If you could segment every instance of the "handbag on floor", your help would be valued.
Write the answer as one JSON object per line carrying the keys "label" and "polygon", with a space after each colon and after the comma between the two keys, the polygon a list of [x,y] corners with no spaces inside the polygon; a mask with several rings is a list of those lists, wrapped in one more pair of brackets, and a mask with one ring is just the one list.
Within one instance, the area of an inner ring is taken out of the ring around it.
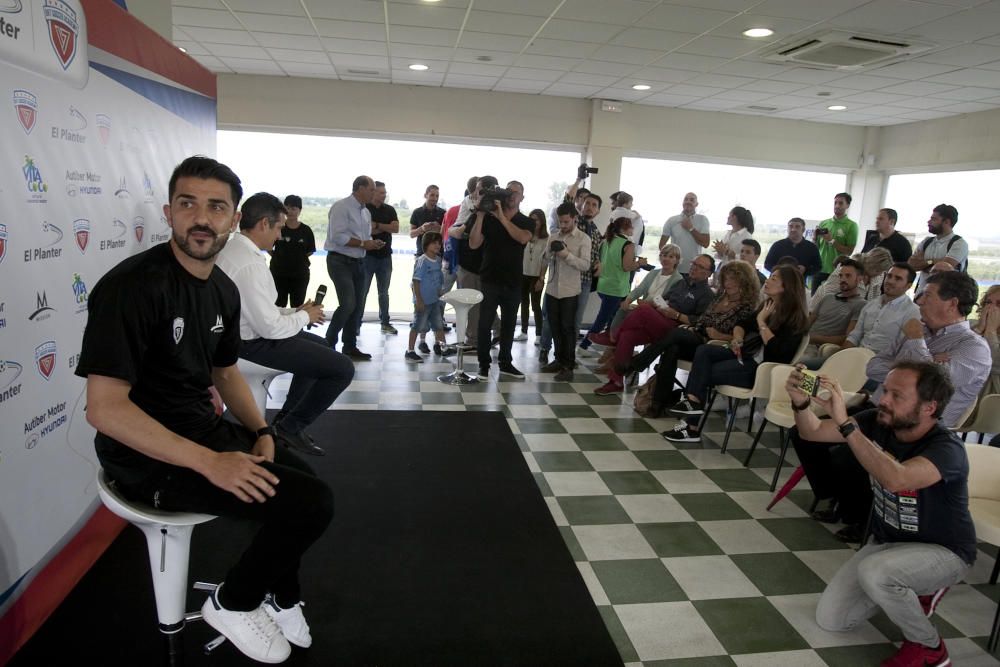
{"label": "handbag on floor", "polygon": [[633,409],[641,416],[646,417],[650,415],[649,409],[652,402],[657,380],[656,374],[654,374],[636,391],[633,402]]}

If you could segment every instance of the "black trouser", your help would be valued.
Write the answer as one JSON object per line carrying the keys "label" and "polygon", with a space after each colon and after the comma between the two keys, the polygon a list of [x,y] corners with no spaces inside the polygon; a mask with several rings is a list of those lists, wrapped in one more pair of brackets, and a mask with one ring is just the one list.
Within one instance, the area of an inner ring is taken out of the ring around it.
{"label": "black trouser", "polygon": [[[225,608],[237,611],[255,610],[269,591],[277,598],[281,606],[290,606],[301,600],[298,573],[301,556],[322,534],[333,517],[334,505],[333,493],[327,483],[319,479],[308,465],[284,448],[277,447],[274,461],[260,464],[278,477],[280,483],[274,487],[276,494],[263,502],[244,502],[235,495],[212,484],[206,477],[189,469],[164,464],[159,474],[133,488],[120,487],[124,496],[132,500],[141,501],[167,511],[203,513],[240,519],[248,519],[260,523],[260,529],[238,561],[227,573],[222,593]],[[254,435],[239,425],[220,419],[214,430],[204,438],[202,444],[216,451],[250,451],[255,441]],[[203,530],[213,529],[209,523]]]}
{"label": "black trouser", "polygon": [[659,365],[656,372],[657,380],[652,400],[664,406],[672,394],[677,368],[677,363],[679,359],[692,360],[697,348],[706,341],[702,336],[689,329],[674,328],[654,346],[663,350],[659,358]]}
{"label": "black trouser", "polygon": [[541,336],[543,325],[543,321],[541,304],[542,290],[535,291],[535,286],[538,281],[538,277],[523,275],[521,286],[521,306],[520,310],[521,324],[521,331],[527,335],[529,324],[528,316],[529,310],[529,301],[535,320],[535,324],[536,336]]}
{"label": "black trouser", "polygon": [[272,273],[278,296],[276,302],[277,307],[286,307],[289,301],[291,307],[296,308],[305,302],[305,297],[310,278],[309,272],[302,276],[283,276]]}
{"label": "black trouser", "polygon": [[500,341],[498,357],[499,364],[508,364],[512,362],[512,346],[520,297],[519,285],[505,284],[482,280],[481,289],[484,297],[480,307],[477,336],[477,353],[479,366],[489,366],[491,362],[491,326],[499,306],[500,309]]}
{"label": "black trouser", "polygon": [[575,363],[576,331],[576,316],[579,299],[578,294],[558,299],[546,293],[545,298],[545,316],[551,332],[555,353],[555,361],[561,365],[563,369],[573,370]]}

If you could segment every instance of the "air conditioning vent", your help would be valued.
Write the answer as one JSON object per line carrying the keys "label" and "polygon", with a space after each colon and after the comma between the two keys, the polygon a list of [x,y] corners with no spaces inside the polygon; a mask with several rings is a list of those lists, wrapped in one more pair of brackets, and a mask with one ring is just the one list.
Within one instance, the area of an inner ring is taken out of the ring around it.
{"label": "air conditioning vent", "polygon": [[898,40],[867,35],[861,35],[840,31],[827,31],[796,42],[782,44],[763,54],[763,60],[826,69],[858,70],[873,66],[882,66],[903,58],[929,50],[934,45],[907,40],[903,42]]}
{"label": "air conditioning vent", "polygon": [[767,106],[757,105],[746,105],[746,109],[761,112],[772,113],[778,111],[778,107]]}
{"label": "air conditioning vent", "polygon": [[357,69],[350,68],[345,71],[349,74],[360,76],[382,76],[381,72],[377,70],[373,70]]}

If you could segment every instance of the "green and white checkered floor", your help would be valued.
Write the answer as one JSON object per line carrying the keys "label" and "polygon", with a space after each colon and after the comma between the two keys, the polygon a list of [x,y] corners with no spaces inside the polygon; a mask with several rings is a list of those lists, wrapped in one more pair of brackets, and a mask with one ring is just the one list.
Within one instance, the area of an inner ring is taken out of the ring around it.
{"label": "green and white checkered floor", "polygon": [[[769,485],[777,460],[778,432],[770,426],[748,469],[741,464],[752,438],[735,432],[726,453],[719,453],[724,427],[723,412],[712,413],[702,443],[673,445],[658,435],[675,421],[642,419],[631,410],[632,394],[603,398],[592,393],[605,379],[589,372],[598,355],[583,357],[573,383],[554,383],[551,375],[541,374],[533,341],[514,343],[514,364],[527,375],[523,380],[499,377],[495,361],[488,382],[462,388],[441,385],[434,379],[454,366],[430,355],[422,365],[404,362],[406,326],[398,322],[399,336],[382,336],[377,324],[365,323],[358,347],[375,356],[371,362],[358,362],[355,380],[332,409],[467,411],[503,411],[585,581],[627,666],[708,665],[756,666],[875,665],[893,653],[902,635],[881,614],[851,633],[836,634],[821,630],[813,620],[816,603],[826,583],[853,551],[832,536],[837,527],[812,521],[805,512],[813,498],[806,481],[768,513]],[[935,616],[955,665],[998,665],[984,650],[1000,591],[987,583],[996,550],[984,544],[966,580],[946,594]],[[287,374],[273,382],[269,407],[281,407],[289,381]],[[466,372],[476,372],[475,353],[465,355]],[[786,480],[795,465],[793,452],[780,481]]]}

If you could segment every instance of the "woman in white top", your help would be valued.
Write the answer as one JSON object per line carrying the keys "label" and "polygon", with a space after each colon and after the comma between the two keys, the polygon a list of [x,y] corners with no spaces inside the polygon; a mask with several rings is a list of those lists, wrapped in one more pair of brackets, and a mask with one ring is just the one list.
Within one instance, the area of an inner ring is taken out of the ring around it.
{"label": "woman in white top", "polygon": [[715,256],[719,261],[716,268],[717,272],[728,261],[739,258],[743,240],[752,238],[754,230],[754,221],[751,212],[742,206],[736,206],[730,212],[727,223],[732,228],[727,231],[722,240],[716,240],[714,244]]}
{"label": "woman in white top", "polygon": [[529,308],[529,302],[534,317],[537,341],[541,336],[542,324],[541,296],[544,286],[543,281],[540,277],[542,273],[543,256],[549,236],[544,213],[541,209],[535,209],[529,214],[529,218],[535,223],[535,229],[532,238],[525,246],[523,256],[521,300],[521,333],[514,337],[514,341],[523,341],[527,340],[529,322],[528,318]]}
{"label": "woman in white top", "polygon": [[637,212],[632,210],[633,198],[629,193],[621,191],[613,194],[611,200],[612,211],[609,220],[614,220],[620,217],[629,217],[632,221],[633,225],[633,229],[630,239],[636,246],[641,255],[644,238],[644,221],[641,215]]}

